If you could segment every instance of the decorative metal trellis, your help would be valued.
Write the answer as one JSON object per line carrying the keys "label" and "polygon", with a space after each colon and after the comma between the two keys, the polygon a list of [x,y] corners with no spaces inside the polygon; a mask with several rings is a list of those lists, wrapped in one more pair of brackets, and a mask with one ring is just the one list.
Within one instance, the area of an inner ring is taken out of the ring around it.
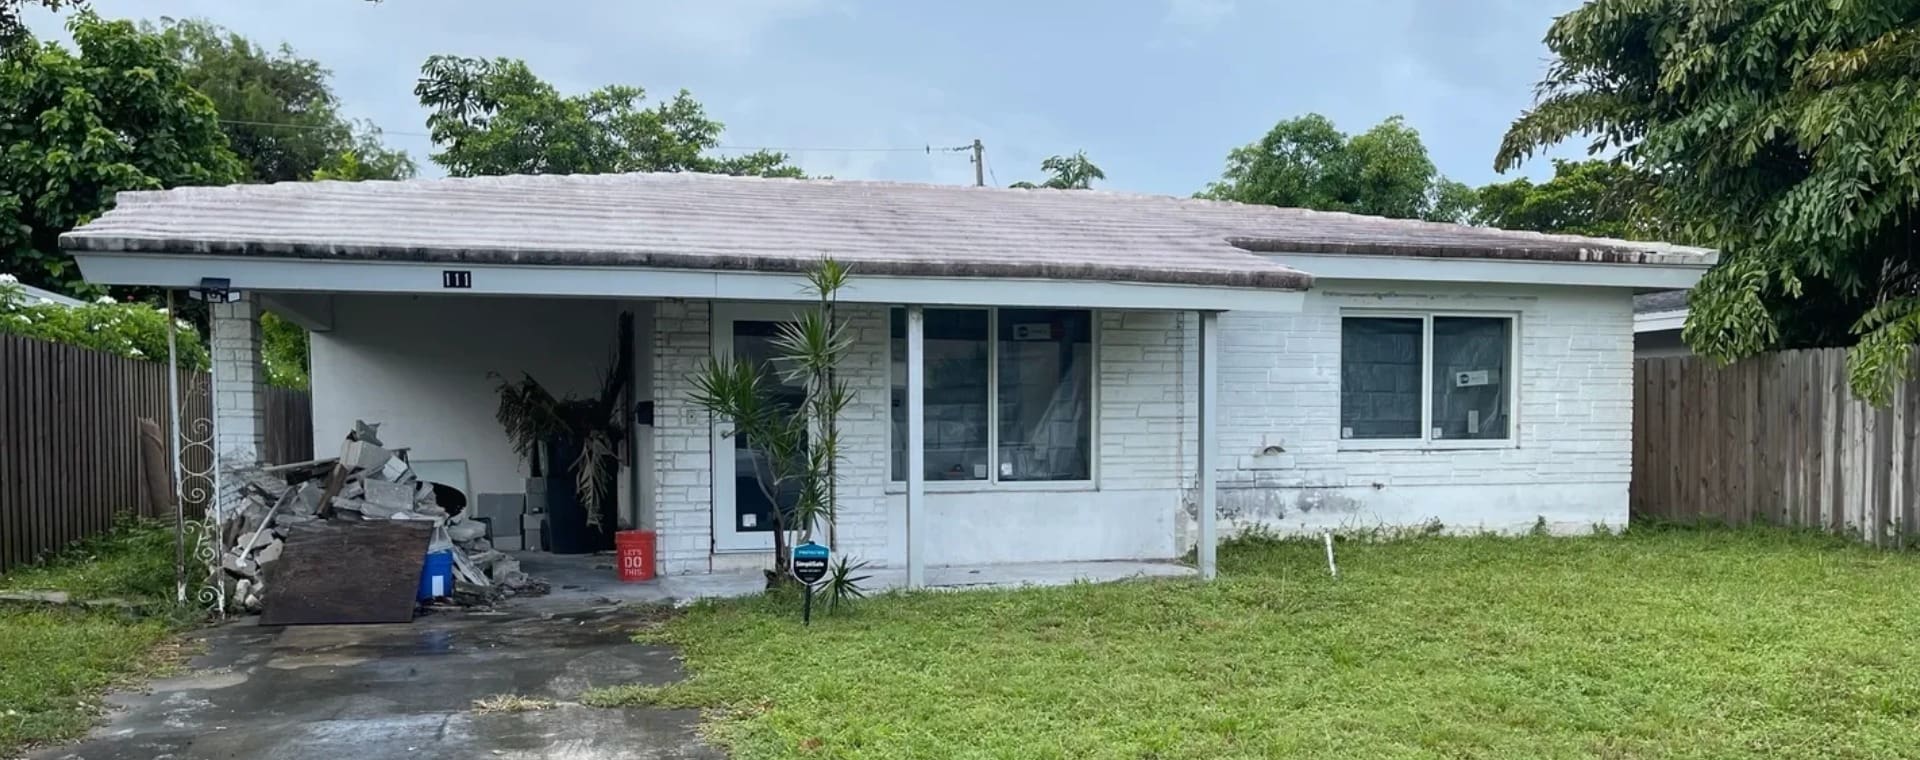
{"label": "decorative metal trellis", "polygon": [[[178,317],[175,310],[173,292],[167,291],[167,319],[169,407],[169,434],[174,486],[175,558],[176,604],[196,603],[216,617],[224,617],[228,607],[227,584],[223,567],[223,513],[217,419],[218,383],[213,372],[192,379],[189,388],[178,387],[181,375],[177,345]],[[188,400],[204,390],[211,401],[206,416],[188,417]],[[198,520],[188,520],[185,507],[191,502],[205,505]]]}

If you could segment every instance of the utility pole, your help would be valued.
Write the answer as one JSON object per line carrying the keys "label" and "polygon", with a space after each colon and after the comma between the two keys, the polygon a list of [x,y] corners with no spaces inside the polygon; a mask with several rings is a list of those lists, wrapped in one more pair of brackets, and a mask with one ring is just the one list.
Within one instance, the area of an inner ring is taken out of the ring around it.
{"label": "utility pole", "polygon": [[971,148],[973,154],[972,158],[976,182],[976,186],[985,187],[984,164],[984,148],[981,140],[977,139],[972,140]]}

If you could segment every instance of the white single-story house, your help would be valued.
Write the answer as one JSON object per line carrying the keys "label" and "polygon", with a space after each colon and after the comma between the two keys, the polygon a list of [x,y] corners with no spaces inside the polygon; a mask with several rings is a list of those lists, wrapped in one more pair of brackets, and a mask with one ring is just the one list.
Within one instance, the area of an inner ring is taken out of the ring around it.
{"label": "white single-story house", "polygon": [[226,462],[257,457],[261,421],[257,310],[269,309],[311,329],[316,451],[331,451],[357,418],[377,422],[418,461],[459,463],[474,494],[518,494],[528,473],[495,421],[495,379],[528,371],[554,390],[588,394],[609,362],[621,313],[635,317],[633,399],[644,426],[625,455],[623,522],[659,532],[661,573],[703,573],[765,564],[772,542],[752,456],[690,400],[690,373],[714,354],[763,355],[770,326],[805,306],[801,272],[824,256],[850,264],[854,276],[840,298],[858,340],[843,373],[857,395],[843,422],[836,550],[916,576],[927,565],[1178,557],[1195,547],[1208,574],[1216,535],[1256,525],[1283,532],[1439,523],[1449,530],[1585,530],[1627,521],[1636,293],[1691,287],[1716,256],[1702,249],[1144,195],[670,174],[632,174],[276,184],[121,193],[116,209],[61,239],[92,283],[193,288],[221,280],[245,296],[213,308],[219,450]]}

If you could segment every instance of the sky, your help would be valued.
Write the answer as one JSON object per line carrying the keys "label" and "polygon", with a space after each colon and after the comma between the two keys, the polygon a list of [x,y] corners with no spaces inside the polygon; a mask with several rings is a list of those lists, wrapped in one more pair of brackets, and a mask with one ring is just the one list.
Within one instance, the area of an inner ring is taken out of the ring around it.
{"label": "sky", "polygon": [[[1255,141],[1277,121],[1317,111],[1354,134],[1398,113],[1420,132],[1442,174],[1475,185],[1504,178],[1491,171],[1494,152],[1507,125],[1528,106],[1550,56],[1541,41],[1552,19],[1578,5],[1577,0],[986,0],[958,4],[888,0],[702,0],[698,2],[619,2],[609,0],[92,0],[95,11],[112,18],[200,17],[270,46],[282,43],[330,68],[345,114],[382,126],[389,144],[409,151],[427,175],[439,175],[413,89],[420,64],[431,54],[522,58],[539,75],[569,94],[621,82],[666,95],[685,88],[725,125],[724,146],[785,148],[807,173],[832,177],[960,184],[974,179],[966,153],[936,150],[982,140],[993,185],[1039,179],[1042,158],[1084,150],[1106,173],[1105,189],[1188,196],[1218,177],[1229,149]],[[28,22],[45,39],[64,39],[59,16],[34,10]],[[1516,171],[1539,178],[1551,169],[1538,159]],[[1555,155],[1577,156],[1581,148],[1567,145]]]}

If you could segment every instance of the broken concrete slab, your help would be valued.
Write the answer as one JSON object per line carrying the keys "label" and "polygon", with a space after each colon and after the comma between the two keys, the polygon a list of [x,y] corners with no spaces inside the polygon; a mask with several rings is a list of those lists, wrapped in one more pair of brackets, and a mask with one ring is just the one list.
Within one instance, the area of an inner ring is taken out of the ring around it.
{"label": "broken concrete slab", "polygon": [[349,440],[343,444],[339,461],[342,466],[355,470],[378,470],[384,467],[393,457],[392,453],[379,445],[362,440]]}
{"label": "broken concrete slab", "polygon": [[370,504],[396,512],[412,510],[415,506],[414,489],[412,484],[370,479],[363,482],[364,494],[363,499]]}
{"label": "broken concrete slab", "polygon": [[228,552],[223,555],[221,565],[223,569],[231,575],[238,578],[255,578],[258,574],[258,564],[250,558],[243,558],[236,552]]}
{"label": "broken concrete slab", "polygon": [[465,543],[484,537],[487,529],[485,524],[474,520],[465,520],[457,516],[450,520],[447,529],[449,537],[456,543]]}
{"label": "broken concrete slab", "polygon": [[263,565],[273,562],[279,558],[284,549],[284,543],[276,538],[262,547],[256,549],[252,557],[256,565]]}

